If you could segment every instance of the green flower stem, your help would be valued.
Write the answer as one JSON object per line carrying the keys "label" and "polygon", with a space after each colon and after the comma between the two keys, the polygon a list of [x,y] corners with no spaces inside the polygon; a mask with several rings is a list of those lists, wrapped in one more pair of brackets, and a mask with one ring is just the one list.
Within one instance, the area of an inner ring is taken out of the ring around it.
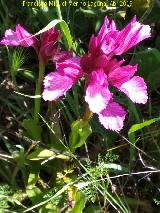
{"label": "green flower stem", "polygon": [[[41,89],[44,76],[45,70],[45,63],[41,56],[39,56],[39,74],[38,79],[36,83],[36,86],[35,95],[41,95]],[[34,104],[34,120],[37,124],[39,121],[39,114],[40,110],[41,98],[36,98]]]}

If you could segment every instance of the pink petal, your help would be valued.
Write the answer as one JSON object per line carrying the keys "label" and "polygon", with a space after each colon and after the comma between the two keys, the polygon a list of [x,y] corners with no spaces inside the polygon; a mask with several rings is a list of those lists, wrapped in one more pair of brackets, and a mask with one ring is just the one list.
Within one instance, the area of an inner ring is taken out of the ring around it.
{"label": "pink petal", "polygon": [[85,73],[90,73],[94,70],[101,68],[103,68],[107,66],[109,61],[108,58],[105,54],[101,54],[96,56],[97,55],[87,54],[82,57],[80,62],[81,66]]}
{"label": "pink petal", "polygon": [[97,36],[92,35],[92,36],[89,43],[89,53],[93,54],[97,54],[99,51],[103,53],[108,54],[114,50],[115,44],[115,40],[117,36],[118,32],[116,28],[116,26],[114,20],[110,21],[112,22],[110,23],[107,17],[105,17],[103,25],[101,27]]}
{"label": "pink petal", "polygon": [[96,58],[94,55],[94,53],[93,55],[91,54],[86,54],[83,56],[82,57],[80,61],[80,64],[82,68],[84,71],[84,72],[89,73],[93,70],[95,66],[95,62]]}
{"label": "pink petal", "polygon": [[114,52],[114,54],[119,55],[125,52],[130,48],[134,46],[143,40],[151,36],[151,29],[149,25],[144,25],[136,21],[136,15],[132,20],[123,30],[119,31],[118,35],[116,39],[116,44]]}
{"label": "pink petal", "polygon": [[40,53],[44,60],[45,59],[46,61],[51,59],[57,54],[61,51],[59,51],[58,40],[60,39],[60,35],[58,31],[54,28],[52,28],[47,31],[41,34],[40,39]]}
{"label": "pink petal", "polygon": [[113,20],[112,19],[110,26],[110,30],[115,31],[117,30],[116,27],[115,21]]}
{"label": "pink petal", "polygon": [[45,61],[51,60],[55,55],[59,53],[59,47],[58,43],[49,43],[45,45],[40,47],[40,51],[39,52],[42,57]]}
{"label": "pink petal", "polygon": [[106,34],[108,33],[109,29],[109,21],[107,17],[107,15],[104,20],[104,22],[99,31],[98,36],[99,39],[103,39]]}
{"label": "pink petal", "polygon": [[92,71],[92,72],[88,77],[88,83],[86,89],[86,93],[85,100],[89,105],[90,110],[95,113],[99,113],[101,111],[106,107],[108,103],[111,98],[111,94],[109,90],[108,89],[108,83],[106,79],[106,75],[104,73],[102,69],[100,69],[96,71]]}
{"label": "pink petal", "polygon": [[58,31],[54,28],[52,28],[47,31],[41,34],[40,37],[41,45],[42,47],[48,44],[49,43],[55,44],[54,43],[56,42],[58,42],[56,41],[60,38],[60,34],[59,31]]}
{"label": "pink petal", "polygon": [[120,61],[116,61],[118,60],[115,58],[113,59],[108,61],[108,63],[106,67],[105,68],[105,73],[107,74],[112,71],[120,67],[125,61],[124,59]]}
{"label": "pink petal", "polygon": [[116,40],[118,33],[118,31],[111,31],[109,32],[108,32],[106,36],[104,38],[101,43],[101,50],[103,53],[108,55],[112,53],[113,52],[114,52],[116,44]]}
{"label": "pink petal", "polygon": [[72,86],[83,74],[83,73],[78,63],[80,59],[78,58],[72,58],[67,60],[62,63],[57,63],[57,70],[56,72],[52,72],[47,75],[44,80],[44,90],[42,95],[44,100],[49,101],[57,100],[59,97],[64,95],[64,93],[68,91]]}
{"label": "pink petal", "polygon": [[9,29],[5,31],[5,34],[3,38],[0,42],[0,44],[12,46],[18,46],[19,45],[18,40],[17,33],[14,31],[10,29]]}
{"label": "pink petal", "polygon": [[103,68],[107,66],[108,66],[109,59],[108,58],[105,54],[101,54],[95,58],[95,60],[94,67],[97,68],[95,67],[99,68]]}
{"label": "pink petal", "polygon": [[[127,66],[123,66],[115,67],[117,66],[110,67],[110,69],[107,74],[108,80],[112,85],[118,88],[124,83],[129,80],[130,80],[130,79],[134,74],[137,70],[137,65],[131,66],[133,65],[125,65]],[[120,64],[120,62],[117,63]]]}
{"label": "pink petal", "polygon": [[90,53],[95,54],[97,50],[99,43],[98,45],[98,40],[96,36],[92,35],[90,39],[88,49]]}
{"label": "pink petal", "polygon": [[44,90],[42,96],[45,101],[51,101],[56,100],[61,96],[63,96],[65,92],[69,90],[72,86],[74,82],[73,79],[69,78],[65,76],[63,76],[57,72],[51,72],[45,77],[44,82]]}
{"label": "pink petal", "polygon": [[99,45],[99,47],[103,53],[107,54],[111,54],[109,53],[113,52],[114,48],[115,48],[115,44],[116,38],[118,34],[118,30],[116,29],[116,25],[113,19],[110,24],[109,21],[107,17],[106,16],[103,24],[102,27],[101,27],[97,37],[97,42]]}
{"label": "pink petal", "polygon": [[83,74],[83,72],[80,66],[80,57],[72,57],[74,58],[70,58],[61,63],[56,63],[56,68],[57,70],[60,74],[68,77],[74,79],[80,78]]}
{"label": "pink petal", "polygon": [[20,45],[26,47],[33,46],[37,40],[35,37],[32,37],[32,34],[31,34],[26,30],[19,24],[17,24],[16,27],[16,32],[19,44]]}
{"label": "pink petal", "polygon": [[105,39],[104,38],[107,34],[109,31],[116,31],[116,26],[114,20],[111,21],[111,24],[109,21],[107,17],[107,15],[104,20],[104,22],[99,31],[98,36],[97,36],[99,40]]}
{"label": "pink petal", "polygon": [[138,76],[136,76],[134,77],[128,81],[122,84],[120,88],[120,90],[126,94],[133,102],[137,103],[141,104],[140,103],[144,104],[146,103],[148,98],[147,91],[147,87],[144,81],[144,79]]}
{"label": "pink petal", "polygon": [[67,59],[71,58],[73,53],[71,52],[73,51],[59,51],[52,57],[52,61],[55,62],[60,62],[58,63],[62,62]]}
{"label": "pink petal", "polygon": [[114,102],[109,102],[109,103],[105,109],[101,112],[99,114],[99,120],[102,125],[107,129],[109,129],[115,131],[120,131],[123,127],[123,123],[125,119],[126,112],[125,111],[118,103]]}
{"label": "pink petal", "polygon": [[104,54],[108,55],[114,51],[115,47],[115,40],[111,38],[110,38],[108,42],[108,40],[104,40],[102,44],[101,49]]}

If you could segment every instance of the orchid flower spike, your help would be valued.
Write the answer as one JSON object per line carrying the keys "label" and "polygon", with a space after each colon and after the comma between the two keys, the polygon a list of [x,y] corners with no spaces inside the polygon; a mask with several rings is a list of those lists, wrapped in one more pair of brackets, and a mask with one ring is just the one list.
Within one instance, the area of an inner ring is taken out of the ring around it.
{"label": "orchid flower spike", "polygon": [[60,51],[60,48],[58,42],[60,39],[60,33],[54,28],[52,28],[45,32],[40,35],[40,40],[39,40],[25,29],[19,24],[17,24],[14,32],[12,29],[8,29],[6,30],[3,38],[0,42],[1,45],[16,46],[28,47],[32,46],[40,57],[46,62],[51,59],[54,63],[59,61],[59,62],[71,57],[72,56],[72,52],[70,51]]}
{"label": "orchid flower spike", "polygon": [[89,43],[88,53],[81,57],[70,58],[61,63],[56,63],[56,71],[49,73],[44,80],[44,90],[42,96],[45,101],[55,101],[71,88],[73,84],[77,82],[82,76],[86,78],[85,93],[85,101],[88,103],[90,110],[98,115],[100,123],[107,129],[115,131],[120,131],[123,127],[126,114],[125,110],[119,103],[115,102],[112,92],[110,92],[109,87],[111,85],[129,97],[134,103],[145,104],[148,98],[147,91],[147,87],[142,77],[135,76],[137,69],[137,65],[124,65],[125,60],[118,61],[113,55],[120,55],[125,52],[130,48],[147,38],[150,37],[151,28],[147,25],[143,25],[137,21],[135,16],[128,25],[121,30],[118,30],[114,21],[109,22],[108,18],[106,17],[102,26],[97,36],[92,36]]}

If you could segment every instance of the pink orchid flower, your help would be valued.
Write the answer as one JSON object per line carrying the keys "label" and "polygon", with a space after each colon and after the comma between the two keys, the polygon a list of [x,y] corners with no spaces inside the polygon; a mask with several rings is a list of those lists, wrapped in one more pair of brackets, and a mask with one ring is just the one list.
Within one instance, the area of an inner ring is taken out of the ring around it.
{"label": "pink orchid flower", "polygon": [[134,16],[130,23],[125,27],[121,30],[117,30],[114,20],[113,21],[112,19],[111,24],[106,16],[103,24],[97,36],[92,35],[92,36],[89,43],[89,52],[93,54],[99,52],[97,53],[102,53],[108,55],[111,59],[111,56],[116,55],[120,55],[143,40],[149,37],[150,37],[150,32],[151,30],[149,25],[144,25],[136,21],[136,16]]}
{"label": "pink orchid flower", "polygon": [[19,24],[16,25],[16,30],[14,31],[10,29],[6,30],[5,33],[4,37],[3,38],[0,42],[0,44],[11,46],[21,46],[25,47],[34,46],[37,41],[38,40],[34,37],[30,37],[33,36]]}
{"label": "pink orchid flower", "polygon": [[115,87],[120,91],[127,95],[134,103],[140,103],[145,104],[148,98],[147,93],[147,87],[142,77],[134,76],[134,75],[137,70],[137,65],[124,65],[125,60],[117,61],[118,60],[112,57],[123,53],[144,39],[150,37],[150,27],[147,25],[143,25],[136,21],[136,17],[134,17],[130,23],[122,30],[117,30],[113,20],[110,24],[106,16],[102,26],[97,36],[92,36],[90,40],[88,53],[80,58],[71,58],[61,63],[56,63],[56,71],[47,75],[44,80],[44,90],[42,95],[44,100],[54,101],[65,94],[72,86],[75,83],[84,75],[86,79],[85,91],[86,90],[85,100],[88,104],[91,111],[98,114],[100,123],[107,129],[118,131],[122,130],[126,113],[122,106],[115,102],[112,94],[109,89],[109,84]]}
{"label": "pink orchid flower", "polygon": [[58,42],[60,39],[60,35],[58,31],[54,28],[51,29],[41,34],[40,39],[39,41],[37,38],[36,38],[26,30],[19,24],[17,24],[16,27],[15,31],[14,31],[10,29],[6,30],[3,38],[0,42],[0,44],[4,45],[13,46],[19,46],[28,47],[32,46],[35,50],[37,53],[37,54],[41,56],[45,62],[49,60],[51,60],[54,62],[59,62],[71,57],[72,56],[72,52],[70,51],[60,51],[60,48]]}

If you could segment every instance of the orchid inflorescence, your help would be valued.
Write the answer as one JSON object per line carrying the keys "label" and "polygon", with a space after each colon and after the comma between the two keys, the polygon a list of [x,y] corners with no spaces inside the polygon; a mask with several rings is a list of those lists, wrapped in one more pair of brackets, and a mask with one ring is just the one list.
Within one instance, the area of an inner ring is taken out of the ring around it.
{"label": "orchid inflorescence", "polygon": [[136,20],[136,16],[134,16],[130,23],[121,30],[118,30],[113,19],[111,23],[106,16],[104,22],[97,35],[98,36],[92,35],[89,42],[88,52],[84,55],[80,57],[71,57],[71,51],[60,51],[58,43],[60,36],[58,31],[53,28],[40,35],[40,40],[34,37],[19,25],[16,26],[16,30],[15,32],[10,29],[6,30],[4,38],[0,42],[2,44],[15,46],[20,45],[26,47],[33,46],[38,54],[46,61],[51,59],[55,64],[57,69],[45,76],[44,81],[44,88],[42,96],[45,101],[55,101],[71,88],[80,78],[85,77],[85,100],[88,104],[90,111],[98,115],[100,123],[107,129],[118,131],[122,129],[126,114],[126,112],[122,106],[114,100],[113,94],[109,88],[111,85],[129,97],[134,103],[145,104],[148,98],[146,85],[143,78],[138,76],[133,76],[137,70],[137,65],[127,65],[124,59],[119,61],[116,56],[123,54],[129,49],[143,40],[150,37],[150,26],[141,24]]}
{"label": "orchid inflorescence", "polygon": [[44,62],[48,62],[46,61],[51,60],[54,62],[59,62],[64,60],[67,58],[71,57],[72,55],[71,51],[60,51],[60,47],[59,46],[58,41],[60,38],[60,33],[54,28],[52,28],[47,31],[42,33],[39,40],[25,29],[19,24],[17,24],[16,27],[15,31],[14,31],[11,29],[6,30],[3,38],[0,42],[0,44],[4,45],[15,46],[29,47],[32,46],[35,50],[39,57],[43,58]]}

